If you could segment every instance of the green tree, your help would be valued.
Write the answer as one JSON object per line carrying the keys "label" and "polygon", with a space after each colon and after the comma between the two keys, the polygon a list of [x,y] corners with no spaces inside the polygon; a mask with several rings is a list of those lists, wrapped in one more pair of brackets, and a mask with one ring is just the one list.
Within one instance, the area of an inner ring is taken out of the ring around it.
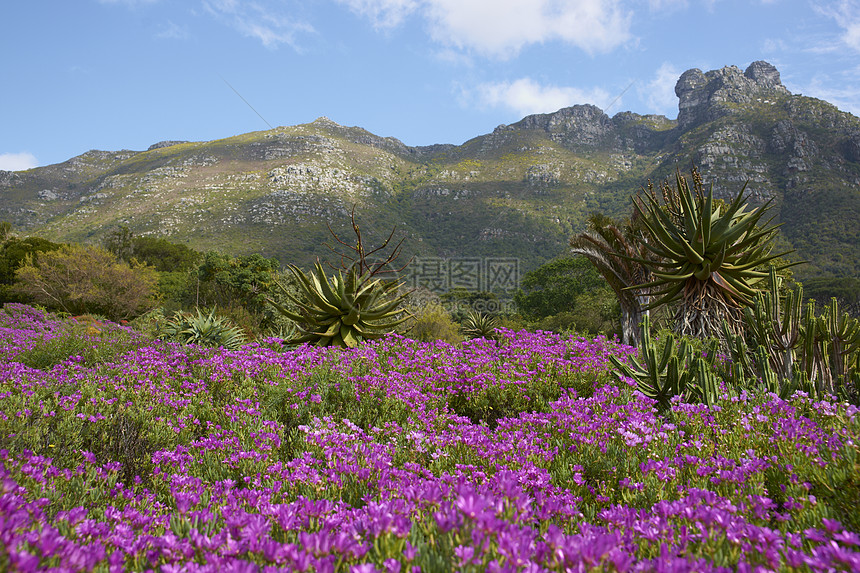
{"label": "green tree", "polygon": [[520,313],[526,318],[532,320],[548,317],[573,310],[577,298],[581,295],[604,287],[606,283],[587,258],[577,256],[575,257],[559,257],[526,274],[521,283],[521,288],[514,294],[514,300]]}
{"label": "green tree", "polygon": [[274,287],[279,265],[277,259],[270,259],[258,254],[234,257],[215,252],[207,252],[198,270],[198,276],[200,283],[199,299],[194,301],[196,306],[213,306],[228,307],[238,302],[252,313],[264,313],[267,298]]}
{"label": "green tree", "polygon": [[106,250],[112,253],[120,260],[130,261],[133,255],[133,243],[134,235],[128,227],[123,225],[115,228],[110,231],[103,240],[103,245]]}
{"label": "green tree", "polygon": [[163,238],[145,236],[143,237],[133,237],[132,242],[131,256],[141,262],[152,266],[159,272],[185,272],[199,265],[204,256],[202,253],[182,244],[173,243]]}
{"label": "green tree", "polygon": [[6,239],[0,247],[0,304],[7,302],[27,302],[31,300],[21,293],[16,292],[11,288],[15,281],[15,271],[22,266],[27,258],[37,258],[38,254],[59,249],[61,245],[38,237],[27,237],[22,239],[14,236],[7,235]]}
{"label": "green tree", "polygon": [[100,247],[77,245],[62,245],[58,250],[41,253],[38,258],[28,257],[26,261],[16,272],[15,290],[48,307],[74,314],[99,314],[113,320],[131,319],[154,307],[157,301],[157,273],[152,267],[120,261],[111,253]]}
{"label": "green tree", "polygon": [[647,307],[649,296],[648,290],[632,291],[631,287],[648,282],[652,277],[650,270],[641,261],[655,258],[645,247],[644,229],[635,213],[630,220],[620,223],[600,213],[594,213],[588,218],[588,230],[570,239],[571,252],[583,256],[588,259],[615,294],[620,308],[622,343],[639,347],[641,332],[639,326],[648,312]]}

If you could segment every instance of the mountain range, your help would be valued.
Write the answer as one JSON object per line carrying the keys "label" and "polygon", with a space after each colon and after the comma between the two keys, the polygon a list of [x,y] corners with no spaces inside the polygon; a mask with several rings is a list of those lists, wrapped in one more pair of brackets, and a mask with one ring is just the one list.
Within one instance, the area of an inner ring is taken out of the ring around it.
{"label": "mountain range", "polygon": [[808,261],[796,269],[797,276],[860,276],[860,119],[824,101],[788,92],[773,65],[759,61],[742,70],[734,66],[706,72],[694,68],[682,74],[674,88],[679,100],[678,118],[622,112],[611,117],[593,105],[578,105],[547,114],[532,115],[458,145],[407,146],[395,138],[377,136],[361,128],[341,126],[323,117],[304,125],[277,128],[209,142],[162,141],[143,151],[90,151],[62,163],[18,172],[0,171],[0,220],[9,221],[17,231],[59,241],[98,242],[116,226],[127,226],[135,235],[155,235],[202,250],[215,249],[233,255],[256,253],[305,266],[330,252],[323,244],[332,240],[327,225],[350,239],[349,215],[353,207],[367,243],[379,244],[395,226],[405,255],[452,259],[501,257],[518,259],[523,273],[566,250],[568,237],[584,229],[587,216],[594,210],[618,217],[630,214],[630,195],[695,164],[718,198],[730,198],[745,185],[752,205],[771,200],[774,223],[782,223],[779,247],[796,249],[792,259]]}

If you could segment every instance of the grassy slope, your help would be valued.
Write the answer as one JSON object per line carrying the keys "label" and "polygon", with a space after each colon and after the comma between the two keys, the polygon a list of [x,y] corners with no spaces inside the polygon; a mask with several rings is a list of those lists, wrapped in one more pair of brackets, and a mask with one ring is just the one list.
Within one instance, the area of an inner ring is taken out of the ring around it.
{"label": "grassy slope", "polygon": [[[595,210],[619,216],[629,212],[629,196],[649,180],[659,180],[699,159],[696,152],[716,139],[730,151],[712,167],[714,180],[743,178],[745,168],[761,168],[774,194],[776,221],[785,223],[783,238],[811,263],[800,273],[860,274],[860,193],[849,182],[860,180],[860,165],[844,159],[845,134],[860,128],[860,121],[820,101],[791,95],[774,105],[759,103],[678,136],[671,121],[632,115],[616,122],[615,139],[592,148],[563,143],[560,133],[518,128],[478,137],[459,146],[440,147],[431,151],[409,149],[393,140],[379,138],[359,128],[342,127],[322,119],[305,125],[251,133],[211,142],[181,144],[144,152],[92,152],[59,165],[35,169],[22,175],[22,183],[2,191],[2,203],[14,225],[56,240],[97,241],[115,225],[126,224],[136,233],[164,235],[199,249],[217,249],[238,254],[258,252],[302,265],[328,251],[320,245],[328,236],[325,223],[344,230],[353,203],[371,239],[381,239],[395,224],[405,238],[405,252],[422,256],[518,256],[525,271],[565,250],[568,236],[583,229],[587,214]],[[719,130],[735,125],[745,126],[748,134],[766,143],[778,122],[788,120],[815,145],[807,172],[792,173],[788,155],[766,147],[752,149],[743,141],[720,141]],[[292,167],[316,170],[273,183],[268,174]],[[50,202],[37,196],[45,188],[60,196]],[[637,144],[636,133],[650,134],[648,145]],[[726,190],[735,191],[743,181],[727,181]]]}

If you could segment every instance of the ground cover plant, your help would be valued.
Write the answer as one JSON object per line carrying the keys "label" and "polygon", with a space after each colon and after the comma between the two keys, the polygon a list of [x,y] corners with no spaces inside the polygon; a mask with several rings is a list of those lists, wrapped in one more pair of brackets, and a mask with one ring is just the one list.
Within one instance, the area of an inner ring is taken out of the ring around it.
{"label": "ground cover plant", "polygon": [[6,304],[0,318],[0,571],[244,571],[819,571],[860,569],[860,467],[857,408],[837,402],[813,400],[799,392],[784,400],[773,394],[740,392],[708,406],[671,401],[664,413],[629,380],[611,376],[610,355],[625,361],[635,350],[611,341],[497,329],[497,340],[477,339],[456,344],[417,342],[394,335],[353,348],[300,346],[286,351],[279,340],[255,342],[235,351],[154,341],[107,322],[64,320],[28,306]]}

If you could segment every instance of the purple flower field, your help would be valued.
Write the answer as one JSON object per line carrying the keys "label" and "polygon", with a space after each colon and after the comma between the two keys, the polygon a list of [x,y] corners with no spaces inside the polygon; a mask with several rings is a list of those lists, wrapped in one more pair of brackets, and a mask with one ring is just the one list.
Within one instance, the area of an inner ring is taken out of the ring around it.
{"label": "purple flower field", "polygon": [[358,572],[529,571],[860,571],[860,464],[857,408],[834,402],[814,402],[800,393],[785,402],[772,395],[740,395],[713,407],[676,403],[665,416],[658,416],[653,402],[610,374],[608,355],[625,356],[635,351],[606,339],[585,340],[553,334],[503,331],[499,342],[479,340],[456,345],[420,343],[396,336],[350,350],[303,347],[285,351],[277,340],[229,351],[154,342],[118,325],[62,320],[31,307],[6,304],[0,316],[0,571],[341,571]]}

